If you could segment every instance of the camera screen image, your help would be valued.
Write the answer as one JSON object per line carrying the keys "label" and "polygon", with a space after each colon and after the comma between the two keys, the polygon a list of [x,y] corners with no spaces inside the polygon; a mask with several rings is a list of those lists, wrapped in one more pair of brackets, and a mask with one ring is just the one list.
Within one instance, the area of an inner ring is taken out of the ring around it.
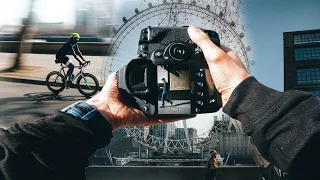
{"label": "camera screen image", "polygon": [[157,73],[158,95],[158,114],[167,115],[184,115],[191,114],[191,98],[190,91],[191,93],[190,82],[190,76],[189,65],[157,65]]}

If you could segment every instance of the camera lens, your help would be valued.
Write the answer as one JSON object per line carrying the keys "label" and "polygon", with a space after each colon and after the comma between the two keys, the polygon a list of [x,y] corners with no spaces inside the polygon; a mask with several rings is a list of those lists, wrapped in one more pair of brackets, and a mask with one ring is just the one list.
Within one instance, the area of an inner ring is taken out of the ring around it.
{"label": "camera lens", "polygon": [[188,49],[185,45],[180,43],[176,43],[171,46],[169,50],[169,54],[174,60],[181,61],[188,59],[189,55]]}

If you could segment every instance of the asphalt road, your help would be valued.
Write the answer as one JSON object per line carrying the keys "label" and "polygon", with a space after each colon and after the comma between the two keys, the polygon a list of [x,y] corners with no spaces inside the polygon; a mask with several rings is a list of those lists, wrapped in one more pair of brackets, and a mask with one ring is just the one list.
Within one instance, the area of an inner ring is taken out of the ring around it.
{"label": "asphalt road", "polygon": [[45,116],[52,115],[56,111],[74,102],[81,100],[85,100],[85,97],[80,94],[76,89],[66,89],[62,92],[58,98],[55,98],[46,86],[39,85],[35,85],[20,83],[0,81],[0,127],[4,128],[8,127],[10,123],[15,122],[23,121],[27,122],[31,122]]}

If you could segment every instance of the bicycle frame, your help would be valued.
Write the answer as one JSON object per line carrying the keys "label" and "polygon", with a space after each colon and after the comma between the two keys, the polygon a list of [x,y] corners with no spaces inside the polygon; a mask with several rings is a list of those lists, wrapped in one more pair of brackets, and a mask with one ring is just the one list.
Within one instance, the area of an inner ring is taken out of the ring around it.
{"label": "bicycle frame", "polygon": [[[84,72],[83,67],[85,66],[74,66],[74,68],[78,68],[79,70],[79,71],[75,77],[73,78],[71,82],[72,82],[76,79],[81,75],[84,79],[84,83],[85,82],[87,86],[89,86],[88,83],[88,82],[84,75],[83,74]],[[61,63],[61,68],[59,72],[59,74],[62,74],[63,71],[63,75],[65,79],[67,79],[67,75],[64,70],[65,68],[69,68],[68,66],[64,65]],[[54,80],[56,81],[58,77]]]}

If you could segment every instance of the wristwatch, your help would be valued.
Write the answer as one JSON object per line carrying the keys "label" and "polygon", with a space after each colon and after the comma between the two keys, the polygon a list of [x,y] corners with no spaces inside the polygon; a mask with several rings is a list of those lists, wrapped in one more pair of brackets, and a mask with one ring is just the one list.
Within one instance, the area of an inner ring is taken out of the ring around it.
{"label": "wristwatch", "polygon": [[61,110],[61,111],[79,118],[84,121],[89,121],[101,119],[107,121],[100,113],[99,111],[92,107],[87,103],[83,101],[79,101],[66,107]]}
{"label": "wristwatch", "polygon": [[98,111],[87,103],[83,101],[79,101],[66,107],[61,110],[61,112],[69,114],[78,118],[81,119],[80,121],[87,125],[95,134],[97,138],[96,139],[97,143],[104,144],[107,142],[108,145],[110,143],[110,139],[113,137],[112,133],[113,129],[111,124],[109,123],[107,119],[102,116],[99,111]]}

